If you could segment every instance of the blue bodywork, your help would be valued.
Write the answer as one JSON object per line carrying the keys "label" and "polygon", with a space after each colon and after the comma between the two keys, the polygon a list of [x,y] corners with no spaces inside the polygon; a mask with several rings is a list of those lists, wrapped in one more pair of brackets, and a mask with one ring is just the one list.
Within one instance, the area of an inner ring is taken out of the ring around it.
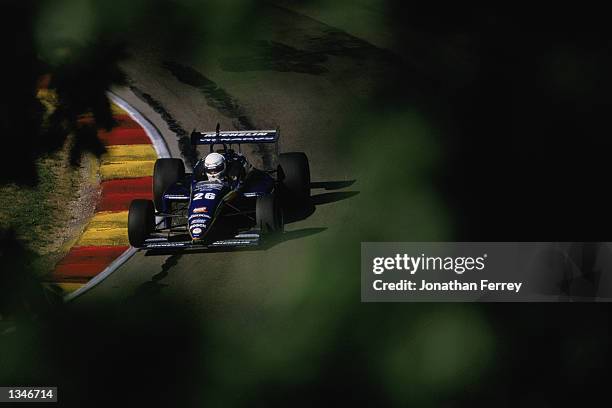
{"label": "blue bodywork", "polygon": [[[222,214],[228,207],[228,203],[231,207],[230,212],[242,212],[246,213],[254,211],[255,200],[259,196],[272,193],[277,181],[268,173],[254,168],[244,176],[222,182],[218,181],[207,181],[199,169],[202,160],[199,161],[194,170],[194,174],[188,174],[185,178],[168,188],[163,196],[163,207],[164,213],[169,214],[172,210],[172,202],[178,202],[187,203],[187,230],[192,240],[200,240],[204,239]],[[232,164],[237,162],[236,154],[229,153],[224,155],[228,163]],[[165,228],[171,228],[172,222],[171,216],[164,219]],[[244,165],[241,161],[238,165]]]}

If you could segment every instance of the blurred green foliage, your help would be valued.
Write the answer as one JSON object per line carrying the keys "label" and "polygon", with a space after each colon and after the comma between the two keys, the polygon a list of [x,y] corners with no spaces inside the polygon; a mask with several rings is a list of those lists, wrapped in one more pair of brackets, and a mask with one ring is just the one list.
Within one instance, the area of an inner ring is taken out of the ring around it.
{"label": "blurred green foliage", "polygon": [[[164,296],[164,279],[153,280],[128,301],[59,307],[38,322],[31,318],[33,306],[23,306],[16,280],[26,270],[27,251],[9,238],[6,247],[15,250],[3,270],[3,307],[16,312],[16,330],[0,336],[0,384],[56,384],[78,407],[97,396],[99,404],[117,404],[117,395],[95,393],[112,383],[126,404],[187,406],[326,405],[466,406],[484,402],[497,406],[513,406],[542,401],[542,393],[563,390],[565,385],[596,379],[603,367],[591,361],[608,354],[609,310],[603,307],[555,309],[530,305],[360,304],[359,243],[363,241],[413,241],[468,239],[508,240],[509,231],[548,234],[557,226],[579,225],[594,212],[585,210],[580,217],[567,217],[566,181],[578,177],[561,166],[562,178],[552,179],[550,170],[576,153],[595,154],[592,177],[605,171],[605,142],[593,137],[580,146],[569,141],[574,110],[603,113],[608,106],[573,97],[596,88],[587,77],[602,77],[607,64],[597,64],[606,47],[589,37],[583,40],[598,50],[584,54],[565,44],[566,38],[556,32],[541,34],[537,19],[529,30],[513,25],[510,15],[487,7],[465,10],[461,4],[449,10],[402,9],[403,2],[349,1],[281,2],[281,6],[253,1],[138,1],[126,2],[62,0],[38,3],[28,11],[25,66],[38,66],[13,90],[32,93],[39,75],[51,69],[63,108],[58,125],[65,134],[76,115],[93,109],[100,126],[109,125],[104,90],[125,80],[120,64],[138,50],[162,73],[167,59],[196,67],[212,78],[205,83],[219,95],[245,97],[259,76],[296,93],[279,100],[279,110],[316,76],[324,77],[313,88],[320,103],[299,113],[313,120],[329,131],[329,146],[336,147],[330,160],[357,180],[346,214],[337,211],[338,225],[304,244],[290,259],[250,258],[255,265],[274,262],[287,272],[274,277],[285,285],[281,294],[256,285],[261,276],[231,276],[233,263],[210,272],[213,285],[194,296],[218,301],[224,311],[194,308],[192,300]],[[84,133],[82,150],[100,152],[93,138]],[[594,206],[591,192],[578,185],[585,194],[574,199]],[[168,269],[183,259],[177,255],[165,260]],[[587,342],[594,352],[580,347],[586,338],[603,340]],[[247,292],[237,279],[244,279],[252,285]],[[298,16],[300,12],[315,13],[315,18]],[[585,185],[596,177],[577,178]],[[552,98],[554,109],[544,110]],[[561,48],[547,47],[558,40]],[[565,402],[565,395],[550,400]]]}

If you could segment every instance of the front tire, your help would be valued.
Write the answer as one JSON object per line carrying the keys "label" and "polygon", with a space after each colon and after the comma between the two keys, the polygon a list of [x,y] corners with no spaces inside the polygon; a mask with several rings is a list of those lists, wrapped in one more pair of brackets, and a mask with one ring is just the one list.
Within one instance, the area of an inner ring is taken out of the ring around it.
{"label": "front tire", "polygon": [[181,159],[171,158],[156,159],[154,170],[153,179],[153,188],[155,208],[160,212],[163,211],[163,195],[168,188],[185,177],[185,169],[183,161]]}
{"label": "front tire", "polygon": [[285,187],[289,190],[291,194],[300,198],[310,198],[310,172],[308,159],[305,153],[301,152],[293,152],[291,153],[284,153],[279,155],[279,163],[282,171],[283,177],[282,181]]}
{"label": "front tire", "polygon": [[128,219],[128,236],[130,245],[136,248],[139,248],[143,246],[145,241],[149,236],[155,227],[155,219],[154,204],[151,200],[138,199],[132,201],[129,208]]}
{"label": "front tire", "polygon": [[262,196],[257,198],[256,205],[256,223],[262,234],[272,234],[282,232],[284,227],[282,210],[278,198],[273,194]]}

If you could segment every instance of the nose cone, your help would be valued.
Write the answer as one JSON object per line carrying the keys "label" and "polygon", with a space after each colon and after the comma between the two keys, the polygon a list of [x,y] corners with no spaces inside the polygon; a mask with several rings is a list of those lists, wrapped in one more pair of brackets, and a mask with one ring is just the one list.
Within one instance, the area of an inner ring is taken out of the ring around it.
{"label": "nose cone", "polygon": [[[207,232],[211,217],[207,214],[202,212],[203,213],[193,213],[189,218],[188,223],[188,227],[191,238],[195,240],[203,238],[206,233]],[[196,209],[203,208],[207,211],[207,207],[196,207]]]}
{"label": "nose cone", "polygon": [[192,194],[189,206],[188,228],[190,235],[193,240],[198,240],[203,238],[207,233],[213,220],[213,217],[222,199],[227,192],[227,188],[221,183],[210,181],[196,182],[192,187]]}

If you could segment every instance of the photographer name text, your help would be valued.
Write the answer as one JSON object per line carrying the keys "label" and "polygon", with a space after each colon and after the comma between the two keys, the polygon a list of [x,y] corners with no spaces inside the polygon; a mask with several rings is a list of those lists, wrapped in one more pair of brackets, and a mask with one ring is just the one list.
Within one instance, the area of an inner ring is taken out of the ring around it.
{"label": "photographer name text", "polygon": [[455,280],[444,282],[429,282],[425,280],[418,282],[410,280],[402,280],[394,282],[387,282],[379,279],[373,281],[373,289],[377,291],[512,291],[518,294],[523,284],[522,282],[494,282],[484,279],[479,282],[462,282]]}

